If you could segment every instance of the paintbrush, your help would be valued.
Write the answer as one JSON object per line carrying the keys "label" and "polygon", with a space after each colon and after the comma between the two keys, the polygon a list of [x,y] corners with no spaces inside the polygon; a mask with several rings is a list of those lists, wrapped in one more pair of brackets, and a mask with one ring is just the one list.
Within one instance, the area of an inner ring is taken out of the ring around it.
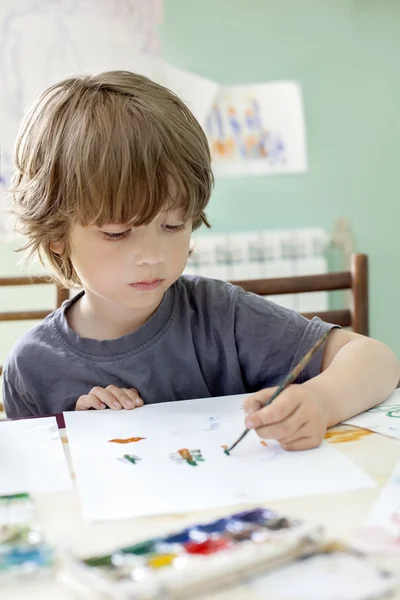
{"label": "paintbrush", "polygon": [[[272,403],[279,395],[283,390],[295,381],[317,351],[326,340],[331,330],[331,329],[324,333],[298,363],[286,377],[270,398],[265,402],[264,407]],[[230,448],[225,448],[224,451],[227,456],[247,434],[251,430],[246,428],[237,440],[236,440]]]}

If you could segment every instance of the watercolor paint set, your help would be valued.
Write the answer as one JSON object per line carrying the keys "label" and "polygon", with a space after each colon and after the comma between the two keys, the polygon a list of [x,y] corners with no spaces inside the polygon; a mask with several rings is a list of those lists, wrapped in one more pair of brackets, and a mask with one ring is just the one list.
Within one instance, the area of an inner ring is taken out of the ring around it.
{"label": "watercolor paint set", "polygon": [[131,546],[116,549],[112,554],[91,557],[69,564],[69,573],[71,580],[82,585],[97,598],[118,600],[169,599],[193,597],[197,594],[231,584],[318,551],[323,545],[323,532],[321,528],[282,516],[266,508],[257,508],[229,515],[212,521],[193,525],[161,537],[144,540]]}
{"label": "watercolor paint set", "polygon": [[13,495],[0,496],[0,584],[5,578],[9,579],[32,576],[50,574],[55,563],[55,555],[53,550],[46,542],[39,522],[37,518],[35,506],[29,494],[22,493]]}

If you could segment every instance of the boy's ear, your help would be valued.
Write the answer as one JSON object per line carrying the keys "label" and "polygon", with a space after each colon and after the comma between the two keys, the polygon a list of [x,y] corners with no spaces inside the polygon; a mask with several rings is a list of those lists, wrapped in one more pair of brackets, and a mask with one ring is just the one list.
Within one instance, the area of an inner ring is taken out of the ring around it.
{"label": "boy's ear", "polygon": [[64,250],[64,243],[61,241],[53,242],[55,241],[51,242],[50,243],[50,250],[55,253],[58,254],[62,254]]}

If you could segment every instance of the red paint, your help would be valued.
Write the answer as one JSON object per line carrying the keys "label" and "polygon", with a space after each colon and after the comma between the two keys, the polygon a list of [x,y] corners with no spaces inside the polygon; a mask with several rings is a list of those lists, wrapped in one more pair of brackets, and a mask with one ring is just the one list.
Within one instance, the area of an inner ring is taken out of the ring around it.
{"label": "red paint", "polygon": [[193,542],[187,542],[184,546],[187,553],[192,554],[198,554],[205,555],[212,554],[219,551],[226,549],[230,545],[229,541],[221,537],[219,538],[209,538],[204,541],[199,543]]}

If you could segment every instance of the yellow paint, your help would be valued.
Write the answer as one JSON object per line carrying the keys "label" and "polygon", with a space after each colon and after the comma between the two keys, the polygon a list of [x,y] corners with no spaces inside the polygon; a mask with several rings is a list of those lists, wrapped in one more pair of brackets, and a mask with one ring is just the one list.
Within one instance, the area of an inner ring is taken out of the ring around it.
{"label": "yellow paint", "polygon": [[328,431],[326,434],[325,439],[329,440],[330,443],[343,443],[359,441],[363,438],[368,436],[372,434],[373,432],[363,429],[354,429],[350,430],[344,430]]}
{"label": "yellow paint", "polygon": [[156,555],[149,559],[148,562],[148,566],[155,569],[166,567],[171,565],[176,557],[177,557],[177,554],[172,553],[170,554],[164,554]]}

